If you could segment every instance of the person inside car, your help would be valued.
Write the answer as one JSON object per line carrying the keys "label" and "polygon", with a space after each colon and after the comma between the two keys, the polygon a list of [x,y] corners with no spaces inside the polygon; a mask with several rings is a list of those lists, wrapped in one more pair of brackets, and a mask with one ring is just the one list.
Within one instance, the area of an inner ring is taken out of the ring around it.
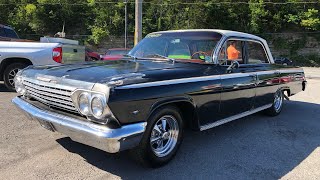
{"label": "person inside car", "polygon": [[231,42],[228,48],[227,47],[227,52],[228,60],[235,60],[239,59],[240,51],[239,52],[236,48],[236,43],[235,41],[231,41]]}

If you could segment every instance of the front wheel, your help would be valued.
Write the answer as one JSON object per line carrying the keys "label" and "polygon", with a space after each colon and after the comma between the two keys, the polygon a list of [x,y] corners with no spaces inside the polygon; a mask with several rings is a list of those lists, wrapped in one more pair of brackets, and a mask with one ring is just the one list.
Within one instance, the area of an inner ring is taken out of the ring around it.
{"label": "front wheel", "polygon": [[15,63],[8,65],[5,69],[3,76],[5,86],[6,86],[9,90],[14,91],[14,78],[19,70],[20,70],[28,66],[27,64],[21,63]]}
{"label": "front wheel", "polygon": [[284,96],[283,91],[279,89],[274,95],[274,98],[272,106],[265,111],[267,115],[273,116],[277,116],[281,112],[283,105]]}
{"label": "front wheel", "polygon": [[167,164],[175,155],[182,141],[183,133],[183,122],[180,114],[179,109],[173,106],[167,106],[157,110],[152,114],[148,120],[148,124],[145,132],[139,146],[132,151],[134,158],[144,166],[157,167]]}

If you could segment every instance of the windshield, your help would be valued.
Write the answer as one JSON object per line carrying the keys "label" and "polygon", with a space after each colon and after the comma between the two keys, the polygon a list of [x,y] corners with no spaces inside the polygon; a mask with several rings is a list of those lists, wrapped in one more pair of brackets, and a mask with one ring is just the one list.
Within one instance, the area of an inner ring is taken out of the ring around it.
{"label": "windshield", "polygon": [[212,53],[215,48],[217,43],[221,38],[221,34],[214,32],[161,32],[157,33],[152,33],[148,35],[136,46],[128,54],[137,58],[148,58],[159,57],[163,56],[174,59],[184,60],[196,62],[201,62],[212,63]]}

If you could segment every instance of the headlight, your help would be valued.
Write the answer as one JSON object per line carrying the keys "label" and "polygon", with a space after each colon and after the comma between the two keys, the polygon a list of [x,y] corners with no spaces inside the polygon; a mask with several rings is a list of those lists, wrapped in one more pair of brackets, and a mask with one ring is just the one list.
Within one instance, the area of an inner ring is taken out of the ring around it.
{"label": "headlight", "polygon": [[90,108],[89,110],[90,100],[90,94],[85,92],[84,92],[80,94],[78,100],[78,105],[80,113],[82,113],[84,115],[89,115],[90,111],[89,113]]}
{"label": "headlight", "polygon": [[22,95],[24,95],[26,92],[26,90],[23,84],[23,79],[21,75],[21,71],[19,71],[15,77],[14,79],[14,83],[16,92]]}
{"label": "headlight", "polygon": [[75,106],[79,112],[83,115],[87,116],[87,119],[98,122],[99,123],[107,123],[108,119],[112,116],[113,116],[111,111],[110,110],[107,105],[107,95],[109,94],[105,94],[100,92],[98,92],[79,89],[77,90],[76,90],[72,93],[71,97]]}
{"label": "headlight", "polygon": [[91,111],[93,115],[95,118],[99,118],[103,115],[105,107],[105,103],[102,97],[101,97],[97,95],[93,97],[91,101]]}

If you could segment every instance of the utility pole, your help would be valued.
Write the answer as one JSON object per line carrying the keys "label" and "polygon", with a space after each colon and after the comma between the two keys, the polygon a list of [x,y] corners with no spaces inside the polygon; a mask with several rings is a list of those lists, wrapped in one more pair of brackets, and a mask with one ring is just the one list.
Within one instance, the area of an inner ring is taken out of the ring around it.
{"label": "utility pole", "polygon": [[136,45],[142,38],[142,6],[143,0],[135,0],[135,28],[134,45]]}
{"label": "utility pole", "polygon": [[125,6],[125,48],[127,48],[127,6],[128,0],[124,0]]}

